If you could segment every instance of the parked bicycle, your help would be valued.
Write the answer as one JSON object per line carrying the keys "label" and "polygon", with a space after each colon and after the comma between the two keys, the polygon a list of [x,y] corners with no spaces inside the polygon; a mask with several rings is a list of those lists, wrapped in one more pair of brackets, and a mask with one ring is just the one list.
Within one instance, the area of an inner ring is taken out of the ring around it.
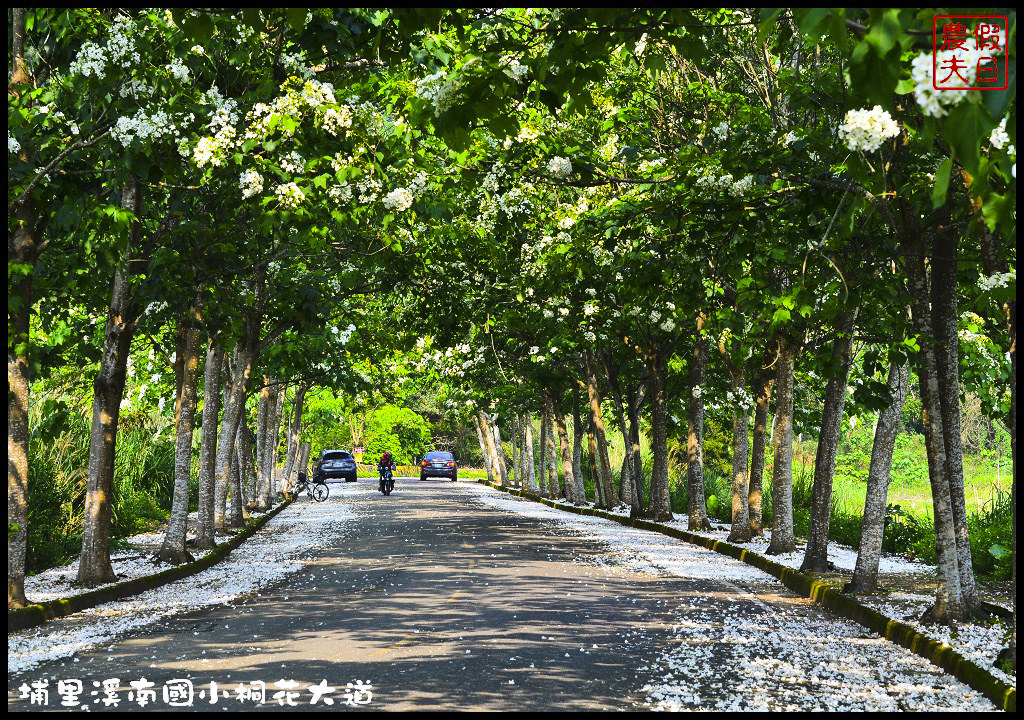
{"label": "parked bicycle", "polygon": [[309,474],[305,471],[298,472],[298,480],[295,489],[295,495],[305,492],[309,498],[319,502],[326,500],[329,495],[329,489],[325,481],[319,478],[312,481],[309,478]]}

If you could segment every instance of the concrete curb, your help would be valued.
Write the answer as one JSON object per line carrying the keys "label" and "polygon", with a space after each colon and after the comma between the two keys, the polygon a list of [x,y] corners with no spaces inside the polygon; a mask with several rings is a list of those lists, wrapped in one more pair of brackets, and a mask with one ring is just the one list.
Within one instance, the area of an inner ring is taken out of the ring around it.
{"label": "concrete curb", "polygon": [[294,496],[256,520],[252,520],[237,534],[200,559],[153,574],[110,585],[67,598],[60,598],[42,603],[8,610],[8,633],[40,625],[49,620],[67,616],[100,604],[117,600],[165,585],[205,570],[227,558],[230,553],[260,529],[292,502]]}
{"label": "concrete curb", "polygon": [[762,555],[733,544],[699,535],[651,521],[620,516],[596,508],[567,506],[547,498],[517,488],[507,487],[484,480],[477,480],[481,484],[561,510],[582,515],[592,515],[615,521],[623,525],[653,531],[694,544],[747,563],[775,577],[791,590],[865,627],[921,656],[976,690],[995,703],[999,708],[1011,712],[1015,711],[1015,688],[946,645],[926,636],[911,626],[889,618],[881,613],[858,602],[853,596],[845,594],[810,576],[775,562]]}

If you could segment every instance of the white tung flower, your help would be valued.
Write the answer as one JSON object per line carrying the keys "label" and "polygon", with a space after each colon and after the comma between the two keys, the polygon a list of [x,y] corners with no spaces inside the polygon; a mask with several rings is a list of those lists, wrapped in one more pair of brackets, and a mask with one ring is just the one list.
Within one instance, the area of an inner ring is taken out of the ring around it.
{"label": "white tung flower", "polygon": [[[976,90],[966,90],[975,86],[978,62],[987,52],[968,47],[954,50],[932,51],[924,51],[911,62],[911,77],[915,86],[914,93],[918,104],[925,115],[940,118],[948,113],[947,107],[958,104],[965,99],[975,103],[981,94]],[[940,89],[935,88],[935,84],[939,84]],[[965,88],[960,90],[949,88]]]}
{"label": "white tung flower", "polygon": [[198,142],[193,152],[193,160],[197,167],[201,168],[209,164],[219,166],[221,161],[218,153],[219,145],[215,139],[211,137],[203,137]]}
{"label": "white tung flower", "polygon": [[518,59],[507,55],[502,62],[504,66],[503,70],[505,74],[518,83],[524,82],[527,78],[529,70],[527,66],[521,64]]}
{"label": "white tung flower", "polygon": [[188,68],[184,65],[180,59],[174,58],[168,66],[168,69],[174,77],[183,82],[187,82],[189,78],[190,72]]}
{"label": "white tung flower", "polygon": [[547,169],[549,173],[558,178],[567,178],[572,172],[572,167],[570,162],[568,159],[557,156],[550,160]]}
{"label": "white tung flower", "polygon": [[454,102],[457,90],[461,84],[461,78],[457,75],[448,76],[445,71],[441,70],[434,74],[425,77],[416,83],[416,95],[429,101],[435,107],[435,112],[439,114],[450,108]]}
{"label": "white tung flower", "polygon": [[240,174],[239,184],[242,190],[243,198],[247,198],[263,191],[264,185],[263,177],[259,173],[254,170],[248,170]]}
{"label": "white tung flower", "polygon": [[293,182],[279,185],[275,190],[275,194],[281,206],[286,209],[295,209],[304,202],[305,196],[302,190]]}
{"label": "white tung flower", "polygon": [[735,197],[741,197],[746,194],[753,185],[754,179],[753,175],[746,175],[744,178],[732,184],[729,190],[730,194]]}
{"label": "white tung flower", "polygon": [[301,173],[304,169],[304,160],[301,155],[294,151],[293,151],[281,159],[280,163],[280,167],[287,172],[292,174]]}
{"label": "white tung flower", "polygon": [[1007,120],[1004,116],[999,126],[993,129],[990,135],[990,143],[994,149],[1001,150],[1009,141],[1009,136],[1006,130],[1006,124]]}
{"label": "white tung flower", "polygon": [[850,110],[847,114],[844,122],[839,128],[839,136],[851,151],[873,152],[879,148],[886,139],[898,136],[900,132],[899,126],[886,110],[877,105],[872,109]]}
{"label": "white tung flower", "polygon": [[337,136],[344,133],[346,129],[352,126],[353,113],[349,107],[343,105],[339,109],[329,108],[324,112],[322,121],[324,129],[333,136]]}
{"label": "white tung flower", "polygon": [[411,193],[406,188],[398,188],[387,195],[383,200],[384,205],[389,208],[401,212],[408,209],[412,206],[414,199]]}

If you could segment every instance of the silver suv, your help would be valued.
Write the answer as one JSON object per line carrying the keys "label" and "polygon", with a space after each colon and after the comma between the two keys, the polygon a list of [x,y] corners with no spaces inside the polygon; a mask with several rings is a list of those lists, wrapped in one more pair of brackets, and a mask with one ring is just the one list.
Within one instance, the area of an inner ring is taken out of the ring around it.
{"label": "silver suv", "polygon": [[347,482],[357,482],[357,470],[354,457],[349,452],[340,450],[323,450],[320,455],[313,469],[314,482],[321,480],[325,481],[330,478],[342,478]]}

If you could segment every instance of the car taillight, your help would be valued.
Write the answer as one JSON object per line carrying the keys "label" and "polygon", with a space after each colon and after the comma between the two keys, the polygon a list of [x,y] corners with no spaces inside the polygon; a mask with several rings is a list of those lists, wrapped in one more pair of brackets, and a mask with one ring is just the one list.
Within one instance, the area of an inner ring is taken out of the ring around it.
{"label": "car taillight", "polygon": [[426,461],[422,461],[421,464],[422,467],[427,467],[429,463]]}
{"label": "car taillight", "polygon": [[455,466],[455,463],[450,461],[446,463],[446,466],[451,467]]}

